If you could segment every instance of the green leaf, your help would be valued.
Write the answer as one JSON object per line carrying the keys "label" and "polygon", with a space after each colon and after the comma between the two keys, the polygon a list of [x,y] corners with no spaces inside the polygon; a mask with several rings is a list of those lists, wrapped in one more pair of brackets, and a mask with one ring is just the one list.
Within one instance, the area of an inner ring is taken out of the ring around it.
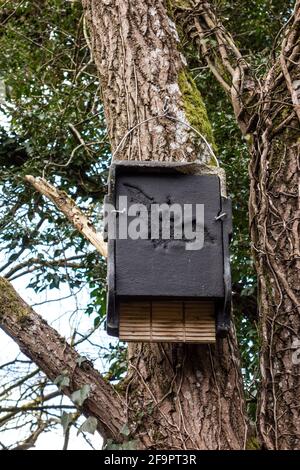
{"label": "green leaf", "polygon": [[72,393],[71,398],[75,405],[80,406],[82,406],[85,400],[88,398],[90,390],[90,386],[86,384],[82,387],[82,388]]}
{"label": "green leaf", "polygon": [[63,429],[63,431],[64,435],[65,435],[69,426],[72,421],[73,415],[70,413],[66,413],[68,412],[63,411],[61,418],[61,422]]}
{"label": "green leaf", "polygon": [[93,435],[97,429],[97,425],[98,423],[96,418],[94,417],[89,417],[80,427],[77,433],[78,436],[81,433],[85,432],[89,433]]}
{"label": "green leaf", "polygon": [[136,440],[132,440],[122,443],[116,443],[110,439],[108,439],[105,448],[105,450],[136,450],[137,446],[137,444]]}
{"label": "green leaf", "polygon": [[121,434],[128,437],[130,434],[130,430],[127,424],[125,424],[122,428],[120,432],[120,434]]}
{"label": "green leaf", "polygon": [[61,374],[54,380],[54,384],[61,390],[66,387],[69,387],[70,385],[70,380],[68,376]]}
{"label": "green leaf", "polygon": [[121,448],[123,449],[121,450],[136,450],[137,444],[138,443],[134,440],[131,440],[123,443]]}

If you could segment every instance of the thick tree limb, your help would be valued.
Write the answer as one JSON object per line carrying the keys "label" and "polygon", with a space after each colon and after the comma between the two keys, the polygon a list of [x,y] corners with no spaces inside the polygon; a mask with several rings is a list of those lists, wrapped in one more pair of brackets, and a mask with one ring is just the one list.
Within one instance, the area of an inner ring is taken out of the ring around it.
{"label": "thick tree limb", "polygon": [[89,241],[90,241],[97,250],[102,256],[107,257],[107,246],[103,239],[102,235],[96,231],[94,227],[88,219],[75,204],[75,202],[64,192],[59,190],[42,178],[36,178],[28,174],[25,178],[35,189],[53,202],[56,206],[68,219],[81,234]]}
{"label": "thick tree limb", "polygon": [[79,409],[86,416],[95,416],[98,421],[98,430],[104,438],[110,438],[117,442],[123,441],[124,437],[120,432],[126,421],[124,406],[119,396],[112,386],[107,383],[89,362],[85,361],[79,366],[79,354],[50,326],[29,306],[21,298],[7,280],[0,278],[0,328],[11,337],[19,346],[22,352],[40,367],[50,380],[54,381],[61,373],[69,378],[69,386],[63,388],[63,393],[69,398],[73,392],[82,389],[83,385],[88,385],[90,390],[87,398]]}
{"label": "thick tree limb", "polygon": [[[205,62],[221,86],[230,97],[237,121],[243,134],[247,134],[255,130],[264,83],[268,80],[267,76],[262,84],[252,73],[251,68],[242,55],[231,36],[215,13],[212,3],[205,0],[190,1],[190,7],[184,6],[178,0],[174,0],[176,22],[180,23],[189,38],[199,50],[201,59]],[[300,117],[300,102],[298,89],[291,79],[290,69],[298,65],[294,60],[296,56],[297,26],[299,22],[299,0],[295,4],[294,14],[282,30],[283,37],[281,53],[277,62],[275,57],[274,68],[280,66],[281,72],[285,79],[290,93],[296,114]],[[287,40],[287,34],[289,30],[284,31],[292,22],[295,34],[290,34]]]}
{"label": "thick tree limb", "polygon": [[230,96],[235,114],[241,130],[243,134],[247,134],[254,110],[250,111],[246,107],[252,101],[257,89],[257,84],[250,74],[250,67],[242,55],[229,32],[225,28],[218,17],[216,15],[210,2],[203,0],[190,1],[191,7],[181,6],[181,2],[174,0],[176,21],[182,25],[183,29],[199,50],[202,58],[225,91]]}

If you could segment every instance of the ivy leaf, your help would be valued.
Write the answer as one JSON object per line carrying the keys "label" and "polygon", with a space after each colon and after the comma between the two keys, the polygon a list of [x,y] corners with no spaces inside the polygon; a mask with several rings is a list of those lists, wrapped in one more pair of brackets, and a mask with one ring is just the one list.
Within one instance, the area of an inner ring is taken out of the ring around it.
{"label": "ivy leaf", "polygon": [[57,385],[58,389],[61,390],[66,387],[69,387],[70,385],[70,380],[68,376],[61,374],[54,380],[54,384]]}
{"label": "ivy leaf", "polygon": [[105,448],[105,450],[136,450],[137,446],[137,442],[136,440],[132,440],[122,443],[116,443],[114,442],[110,439],[108,439]]}
{"label": "ivy leaf", "polygon": [[63,411],[61,418],[61,422],[63,429],[63,431],[64,435],[65,435],[71,422],[72,422],[72,414],[67,412]]}
{"label": "ivy leaf", "polygon": [[77,435],[78,435],[85,432],[89,433],[93,435],[97,429],[97,419],[94,417],[89,417],[80,427],[77,433]]}
{"label": "ivy leaf", "polygon": [[90,390],[90,386],[86,384],[79,390],[73,392],[71,396],[71,400],[73,401],[75,405],[80,406],[82,406],[85,400],[88,398]]}
{"label": "ivy leaf", "polygon": [[131,440],[127,442],[124,442],[122,445],[122,450],[136,450],[137,446],[137,441],[135,440]]}
{"label": "ivy leaf", "polygon": [[120,432],[120,434],[121,434],[127,437],[130,435],[130,430],[127,424],[125,424],[122,428]]}

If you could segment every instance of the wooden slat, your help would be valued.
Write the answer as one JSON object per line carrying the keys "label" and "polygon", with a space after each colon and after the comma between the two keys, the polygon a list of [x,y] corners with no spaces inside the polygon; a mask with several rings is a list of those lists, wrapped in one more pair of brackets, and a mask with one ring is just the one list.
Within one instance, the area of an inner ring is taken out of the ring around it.
{"label": "wooden slat", "polygon": [[125,341],[158,342],[176,342],[199,343],[211,343],[215,342],[215,328],[214,303],[209,301],[187,301],[183,302],[177,301],[155,301],[151,302],[135,302],[121,303],[119,311],[120,317],[120,339]]}

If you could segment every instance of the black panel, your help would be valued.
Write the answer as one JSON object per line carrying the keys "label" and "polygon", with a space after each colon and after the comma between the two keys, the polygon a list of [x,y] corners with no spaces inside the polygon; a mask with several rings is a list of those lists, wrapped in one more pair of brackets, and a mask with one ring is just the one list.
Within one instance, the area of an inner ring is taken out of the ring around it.
{"label": "black panel", "polygon": [[[116,202],[120,196],[127,196],[129,205],[139,203],[146,205],[150,211],[150,205],[154,203],[181,204],[204,204],[204,212],[205,230],[204,247],[200,250],[187,251],[185,247],[188,240],[130,240],[116,240],[116,288],[118,296],[193,297],[224,297],[222,231],[222,223],[214,219],[221,211],[221,202],[219,180],[218,176],[204,175],[199,176],[178,174],[170,175],[149,173],[134,175],[121,175],[116,180]],[[124,218],[125,214],[120,214],[119,218]],[[128,217],[129,223],[133,219]]]}
{"label": "black panel", "polygon": [[[215,299],[217,335],[225,337],[230,328],[231,294],[230,260],[229,255],[229,240],[231,233],[231,204],[229,199],[221,196],[219,175],[209,173],[193,163],[120,162],[112,164],[110,171],[109,191],[105,201],[120,209],[117,204],[120,196],[127,196],[129,205],[143,203],[150,213],[151,204],[204,204],[205,243],[201,250],[187,251],[185,247],[189,240],[161,239],[151,240],[150,235],[150,224],[148,228],[149,240],[108,239],[108,284],[107,307],[107,330],[110,335],[118,336],[119,324],[118,306],[121,300],[164,300]],[[118,213],[117,227],[124,216]],[[133,218],[128,217],[128,225]]]}

